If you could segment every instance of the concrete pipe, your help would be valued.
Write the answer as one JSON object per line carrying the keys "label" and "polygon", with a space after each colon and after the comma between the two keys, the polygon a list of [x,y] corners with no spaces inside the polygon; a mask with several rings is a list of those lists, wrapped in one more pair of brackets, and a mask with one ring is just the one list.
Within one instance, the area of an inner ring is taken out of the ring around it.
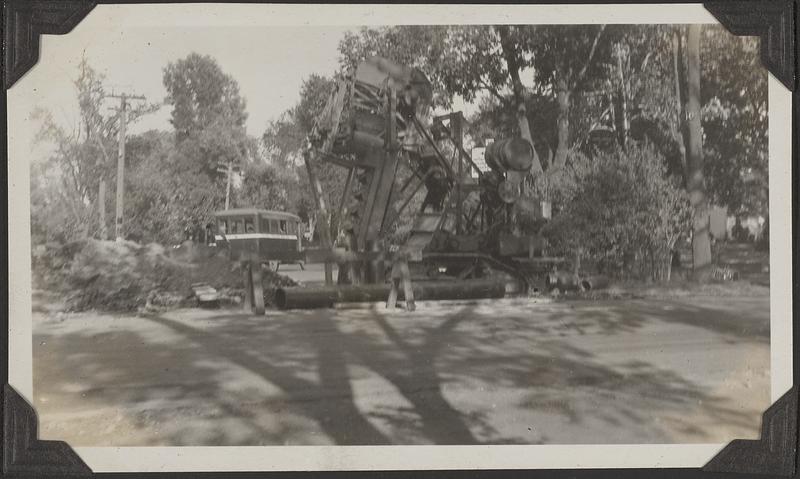
{"label": "concrete pipe", "polygon": [[[359,285],[279,288],[275,295],[275,304],[280,309],[307,309],[330,308],[339,303],[370,303],[387,301],[391,287],[388,283],[374,285]],[[480,299],[485,298],[502,298],[505,294],[505,286],[503,282],[493,279],[480,279],[476,280],[421,282],[417,282],[413,284],[414,299],[418,301],[434,300]],[[401,287],[398,296],[399,301],[405,298]]]}

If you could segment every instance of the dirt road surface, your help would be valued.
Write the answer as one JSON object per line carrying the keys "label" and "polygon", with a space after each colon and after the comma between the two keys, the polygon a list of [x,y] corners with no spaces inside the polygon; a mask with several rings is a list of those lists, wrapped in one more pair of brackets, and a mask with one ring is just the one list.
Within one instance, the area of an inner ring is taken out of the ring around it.
{"label": "dirt road surface", "polygon": [[74,446],[398,444],[440,444],[705,443],[757,437],[761,414],[769,405],[769,305],[767,297],[696,297],[677,300],[541,301],[510,299],[473,302],[421,302],[416,312],[388,311],[379,306],[368,309],[271,312],[259,317],[236,310],[187,309],[143,316],[88,313],[62,315],[34,301],[34,393],[42,439],[64,439]]}

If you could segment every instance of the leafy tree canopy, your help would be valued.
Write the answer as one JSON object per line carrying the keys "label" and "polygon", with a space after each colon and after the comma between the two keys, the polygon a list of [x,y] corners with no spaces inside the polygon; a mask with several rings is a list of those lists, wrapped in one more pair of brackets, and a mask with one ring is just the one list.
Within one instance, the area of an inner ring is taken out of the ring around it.
{"label": "leafy tree canopy", "polygon": [[248,150],[245,122],[247,118],[245,99],[240,96],[238,83],[230,76],[224,73],[216,61],[211,56],[192,53],[185,58],[171,63],[164,68],[163,81],[168,93],[166,102],[173,106],[171,122],[175,130],[176,140],[179,147],[189,145],[191,151],[184,155],[197,163],[204,173],[213,176],[217,167],[232,162],[242,162],[246,157]]}

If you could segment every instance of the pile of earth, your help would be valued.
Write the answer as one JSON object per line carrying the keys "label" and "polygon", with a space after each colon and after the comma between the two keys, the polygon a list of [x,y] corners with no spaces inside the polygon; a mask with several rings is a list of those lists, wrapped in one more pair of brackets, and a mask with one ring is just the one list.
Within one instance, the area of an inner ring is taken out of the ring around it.
{"label": "pile of earth", "polygon": [[[129,311],[191,306],[196,304],[192,289],[194,283],[205,283],[220,291],[220,302],[239,303],[243,295],[244,277],[238,263],[229,261],[226,250],[187,242],[177,248],[167,247],[154,243],[144,245],[130,241],[108,241],[86,239],[66,244],[47,244],[34,249],[33,262],[34,281],[37,287],[60,293],[65,299],[66,308],[71,311],[94,309],[113,311]],[[294,281],[265,268],[262,275],[266,303],[271,305],[275,288],[295,285]]]}

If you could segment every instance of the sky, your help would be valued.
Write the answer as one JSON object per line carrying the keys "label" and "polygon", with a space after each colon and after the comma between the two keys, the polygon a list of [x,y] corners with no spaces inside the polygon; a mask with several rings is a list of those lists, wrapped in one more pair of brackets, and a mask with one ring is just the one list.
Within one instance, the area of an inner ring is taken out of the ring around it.
{"label": "sky", "polygon": [[[268,122],[298,102],[301,82],[311,74],[331,75],[338,67],[337,44],[349,27],[306,26],[286,27],[277,26],[217,27],[138,27],[112,30],[91,25],[88,17],[86,24],[81,24],[67,36],[43,36],[40,62],[10,90],[19,101],[9,103],[9,131],[20,149],[31,148],[38,123],[29,117],[37,107],[51,111],[56,121],[67,129],[76,125],[79,117],[74,84],[81,58],[85,57],[91,66],[105,76],[104,84],[109,91],[132,93],[145,96],[148,102],[162,104],[167,93],[162,80],[164,66],[194,52],[210,55],[216,59],[222,69],[239,83],[240,91],[247,103],[248,118],[246,126],[249,134],[260,137]],[[151,129],[171,129],[169,122],[171,106],[165,104],[160,110],[143,118],[130,126],[128,131],[133,134]],[[109,99],[109,109],[114,100]]]}
{"label": "sky", "polygon": [[[630,22],[631,14],[652,17],[654,22],[669,21],[678,23],[696,17],[703,8],[661,9],[650,6],[638,13],[635,6],[620,10],[607,6],[590,15],[585,6],[506,6],[499,8],[489,5],[456,6],[452,5],[326,5],[164,4],[160,5],[99,5],[67,35],[42,35],[39,62],[8,91],[8,130],[10,158],[36,158],[47,154],[46,147],[32,143],[40,125],[31,115],[38,107],[51,111],[56,121],[67,129],[79,123],[74,83],[82,56],[106,78],[105,85],[112,91],[144,95],[149,102],[162,103],[166,95],[162,80],[163,69],[168,63],[185,57],[192,52],[212,55],[224,71],[236,80],[247,103],[249,135],[260,136],[268,123],[297,102],[302,80],[312,74],[331,75],[338,67],[338,42],[346,32],[364,25],[472,23],[479,24],[527,22],[534,23],[571,23],[584,16],[583,23]],[[128,129],[133,134],[151,129],[169,129],[170,106],[164,106],[157,113],[146,116]],[[471,106],[457,103],[468,115]]]}

